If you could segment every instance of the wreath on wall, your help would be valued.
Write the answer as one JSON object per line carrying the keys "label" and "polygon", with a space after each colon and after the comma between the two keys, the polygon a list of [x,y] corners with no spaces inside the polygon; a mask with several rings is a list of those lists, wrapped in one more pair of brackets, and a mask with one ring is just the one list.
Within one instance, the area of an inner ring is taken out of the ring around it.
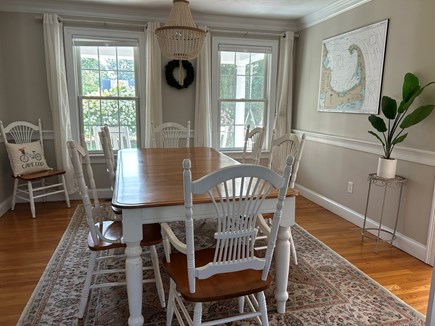
{"label": "wreath on wall", "polygon": [[[181,61],[183,67],[180,68],[180,60],[170,60],[165,67],[165,73],[167,84],[170,86],[180,90],[180,89],[187,88],[191,85],[194,79],[194,69],[192,65],[189,61],[185,60]],[[182,84],[174,77],[174,70],[177,68],[183,69],[185,73],[185,77]]]}

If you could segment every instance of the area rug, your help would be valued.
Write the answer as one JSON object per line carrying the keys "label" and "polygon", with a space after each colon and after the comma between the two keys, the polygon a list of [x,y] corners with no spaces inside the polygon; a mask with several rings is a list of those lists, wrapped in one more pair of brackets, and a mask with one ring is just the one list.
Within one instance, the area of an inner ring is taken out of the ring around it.
{"label": "area rug", "polygon": [[[291,229],[298,252],[299,265],[291,264],[288,289],[289,298],[284,315],[277,313],[275,300],[273,296],[273,285],[266,294],[271,325],[424,325],[425,317],[381,286],[297,225]],[[24,310],[17,325],[87,325],[92,326],[101,325],[108,326],[127,325],[128,313],[126,287],[104,288],[92,291],[84,318],[81,322],[76,317],[82,288],[86,272],[89,252],[86,246],[87,227],[84,217],[83,207],[79,206],[49,263]],[[145,284],[143,291],[143,312],[146,325],[165,325],[165,310],[161,309],[154,284]],[[212,303],[204,307],[204,319],[237,311],[237,301],[230,301],[222,303]],[[200,247],[210,246],[211,222],[196,225],[198,236],[196,240]],[[161,273],[167,292],[169,281],[167,275]],[[234,325],[256,325],[256,321],[245,321]],[[163,250],[159,245],[159,255],[163,256]],[[181,231],[183,228],[181,222],[177,222]]]}

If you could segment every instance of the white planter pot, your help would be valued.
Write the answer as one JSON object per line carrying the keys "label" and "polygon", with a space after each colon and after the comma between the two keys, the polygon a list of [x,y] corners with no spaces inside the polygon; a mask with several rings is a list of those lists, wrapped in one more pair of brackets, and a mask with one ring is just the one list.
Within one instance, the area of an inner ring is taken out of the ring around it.
{"label": "white planter pot", "polygon": [[382,157],[380,157],[378,161],[377,176],[385,178],[394,178],[396,174],[397,160],[395,159],[386,159]]}

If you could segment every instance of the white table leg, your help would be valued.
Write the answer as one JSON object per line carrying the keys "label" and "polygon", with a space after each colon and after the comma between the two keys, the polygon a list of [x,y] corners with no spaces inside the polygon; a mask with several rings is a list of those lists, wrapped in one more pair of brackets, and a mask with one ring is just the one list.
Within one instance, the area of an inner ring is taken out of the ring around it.
{"label": "white table leg", "polygon": [[142,270],[142,260],[141,255],[142,249],[140,246],[140,242],[127,242],[127,247],[125,251],[127,257],[126,260],[126,268],[127,290],[128,297],[129,311],[130,316],[128,320],[128,325],[133,326],[140,326],[144,324],[144,319],[142,315],[142,277],[143,279]]}
{"label": "white table leg", "polygon": [[277,303],[277,311],[284,314],[286,306],[286,302],[288,298],[288,294],[287,290],[290,261],[290,244],[289,240],[290,236],[290,231],[289,227],[280,226],[279,228],[276,246],[275,258],[276,266],[276,287],[275,296]]}
{"label": "white table leg", "polygon": [[140,326],[144,324],[144,319],[142,315],[143,279],[143,264],[141,256],[142,250],[140,243],[142,239],[142,217],[140,211],[133,209],[125,209],[123,212],[123,217],[122,221],[123,225],[123,240],[127,246],[125,250],[126,258],[126,276],[127,290],[129,309],[129,314],[128,325],[133,326]]}

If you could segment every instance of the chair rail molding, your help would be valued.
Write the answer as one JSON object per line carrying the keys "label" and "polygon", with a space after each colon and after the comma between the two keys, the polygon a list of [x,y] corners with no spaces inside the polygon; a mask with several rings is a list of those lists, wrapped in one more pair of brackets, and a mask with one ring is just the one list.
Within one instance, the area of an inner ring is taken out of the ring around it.
{"label": "chair rail molding", "polygon": [[[344,148],[368,153],[381,156],[382,154],[382,147],[377,143],[338,136],[299,130],[293,130],[299,137],[302,133],[306,133],[306,140]],[[435,166],[435,152],[410,148],[406,147],[396,146],[394,149],[394,157],[397,159],[430,166]]]}

